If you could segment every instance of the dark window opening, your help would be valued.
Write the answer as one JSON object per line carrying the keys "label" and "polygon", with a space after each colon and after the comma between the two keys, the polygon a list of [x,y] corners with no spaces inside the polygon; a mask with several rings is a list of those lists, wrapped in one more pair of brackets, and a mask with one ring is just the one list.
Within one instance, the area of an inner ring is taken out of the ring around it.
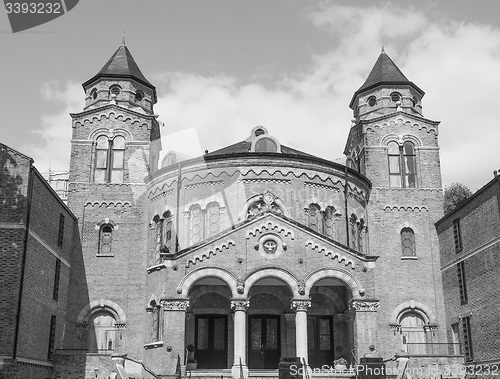
{"label": "dark window opening", "polygon": [[52,361],[53,359],[55,344],[56,321],[56,316],[52,315],[51,318],[49,336],[49,342],[47,359],[48,361]]}
{"label": "dark window opening", "polygon": [[59,259],[56,260],[55,273],[54,280],[53,295],[53,299],[57,301],[58,300],[59,288],[60,278],[61,264],[61,260]]}
{"label": "dark window opening", "polygon": [[461,252],[463,248],[461,230],[460,219],[455,219],[453,222],[453,231],[454,237],[455,251],[456,253]]}
{"label": "dark window opening", "polygon": [[63,214],[60,214],[60,219],[58,235],[58,246],[62,247],[63,243],[64,231],[64,224],[65,218]]}
{"label": "dark window opening", "polygon": [[459,287],[459,292],[460,296],[461,304],[465,304],[468,302],[467,289],[466,283],[465,266],[464,261],[462,261],[457,264],[458,283]]}

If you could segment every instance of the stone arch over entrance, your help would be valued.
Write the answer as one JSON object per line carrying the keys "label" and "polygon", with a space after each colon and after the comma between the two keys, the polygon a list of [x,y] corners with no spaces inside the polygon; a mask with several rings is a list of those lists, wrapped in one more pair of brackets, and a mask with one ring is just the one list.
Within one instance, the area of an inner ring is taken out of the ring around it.
{"label": "stone arch over entrance", "polygon": [[126,325],[126,317],[125,313],[120,306],[116,303],[112,301],[104,299],[101,299],[92,301],[86,306],[82,309],[77,318],[77,324],[87,324],[93,314],[99,311],[106,311],[112,314],[115,319],[115,323],[121,325]]}
{"label": "stone arch over entrance", "polygon": [[335,268],[327,268],[325,269],[319,269],[309,274],[305,279],[305,296],[309,296],[309,293],[314,284],[318,281],[324,278],[334,278],[342,280],[348,286],[352,293],[353,297],[359,294],[364,293],[364,290],[359,280],[353,275],[347,271],[341,269]]}
{"label": "stone arch over entrance", "polygon": [[286,283],[289,287],[294,297],[302,297],[298,292],[297,280],[292,274],[285,270],[280,268],[266,268],[257,271],[248,276],[245,282],[244,291],[242,296],[247,297],[250,289],[257,281],[266,277],[273,277],[281,280]]}
{"label": "stone arch over entrance", "polygon": [[426,305],[420,302],[414,300],[410,300],[400,304],[394,308],[393,312],[391,313],[390,322],[391,325],[398,325],[400,322],[401,316],[403,316],[405,312],[411,311],[416,313],[420,315],[426,324],[437,324],[437,320],[435,315],[433,311]]}
{"label": "stone arch over entrance", "polygon": [[237,279],[228,271],[224,269],[215,267],[211,267],[207,268],[201,268],[193,271],[187,274],[180,282],[177,288],[177,294],[188,294],[190,289],[195,282],[200,279],[206,277],[216,277],[221,279],[228,285],[231,290],[232,296],[235,297],[237,296]]}

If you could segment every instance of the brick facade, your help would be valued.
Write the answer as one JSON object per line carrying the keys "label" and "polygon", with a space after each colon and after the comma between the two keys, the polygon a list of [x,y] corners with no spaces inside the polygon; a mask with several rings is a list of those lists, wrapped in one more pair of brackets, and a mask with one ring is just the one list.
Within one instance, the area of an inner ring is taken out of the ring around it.
{"label": "brick facade", "polygon": [[[32,164],[31,159],[3,145],[0,145],[2,176],[0,180],[0,191],[4,207],[1,213],[0,228],[0,244],[3,254],[0,275],[2,279],[1,323],[2,337],[0,345],[2,365],[0,369],[0,376],[7,378],[28,378],[51,377],[53,370],[53,355],[56,349],[61,347],[66,316],[70,271],[75,239],[74,230],[76,225],[74,216],[64,204]],[[60,224],[61,214],[65,220],[60,233]],[[55,322],[52,327],[52,315]]]}
{"label": "brick facade", "polygon": [[[500,334],[498,330],[498,311],[500,300],[497,289],[500,284],[499,278],[500,266],[498,262],[498,256],[500,249],[500,181],[497,175],[493,179],[469,198],[436,223],[441,253],[441,269],[445,294],[446,322],[447,331],[450,339],[454,339],[460,343],[468,364],[500,364]],[[470,334],[470,346],[466,346],[466,329],[463,320],[469,316]],[[458,220],[461,237],[461,246],[455,246],[456,224]],[[463,273],[462,282],[459,278],[459,264]],[[452,325],[457,328],[453,334]]]}
{"label": "brick facade", "polygon": [[[128,363],[129,376],[146,377],[148,369],[162,376],[182,374],[191,369],[195,358],[200,369],[232,370],[233,378],[254,369],[276,369],[280,356],[299,356],[315,368],[341,358],[354,365],[363,356],[391,357],[400,354],[441,356],[448,355],[437,235],[433,225],[442,215],[442,196],[437,135],[439,123],[422,117],[422,91],[405,77],[383,52],[365,83],[354,95],[351,105],[355,114],[346,145],[347,167],[282,145],[262,126],[255,127],[244,141],[190,160],[174,151],[160,162],[160,128],[153,111],[157,90],[142,74],[125,45],[121,46],[98,74],[83,84],[86,104],[82,112],[72,114],[72,143],[67,204],[77,219],[71,232],[65,230],[60,247],[58,207],[45,197],[42,184],[35,182],[39,198],[33,208],[33,250],[27,254],[26,279],[34,292],[22,299],[33,308],[32,315],[22,315],[27,325],[20,335],[24,348],[40,350],[49,330],[34,327],[57,318],[54,378],[107,378],[115,368],[113,361]],[[48,296],[49,278],[45,273],[56,268],[55,257],[61,258],[61,290],[56,304]],[[40,253],[39,239],[54,247],[42,263],[32,264]],[[27,336],[38,333],[37,341],[29,342]],[[68,226],[74,220],[70,214],[64,214]],[[41,362],[43,358],[33,352],[31,359]],[[439,345],[447,351],[430,351]],[[50,222],[40,222],[39,214]]]}

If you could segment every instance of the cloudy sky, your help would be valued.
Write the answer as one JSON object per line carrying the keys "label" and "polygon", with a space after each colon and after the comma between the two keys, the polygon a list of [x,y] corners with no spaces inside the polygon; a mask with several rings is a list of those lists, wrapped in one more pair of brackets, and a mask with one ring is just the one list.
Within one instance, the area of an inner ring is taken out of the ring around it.
{"label": "cloudy sky", "polygon": [[[125,30],[127,45],[145,76],[157,87],[158,99],[155,111],[165,125],[161,132],[168,141],[184,141],[177,136],[187,135],[194,146],[211,151],[246,138],[254,126],[263,125],[284,144],[334,161],[341,158],[352,115],[348,105],[352,95],[363,83],[380,53],[381,45],[407,77],[426,92],[423,102],[424,117],[441,122],[439,138],[444,186],[460,181],[475,191],[491,179],[493,170],[500,169],[499,151],[500,129],[495,116],[500,103],[500,0],[441,0],[395,1],[351,0],[312,1],[294,0],[82,0],[71,12],[51,22],[25,32],[11,33],[6,13],[0,12],[0,108],[1,112],[0,141],[32,157],[40,171],[68,169],[71,123],[70,112],[80,112],[83,107],[83,82],[95,75],[119,46]],[[185,141],[177,150],[192,149]]]}

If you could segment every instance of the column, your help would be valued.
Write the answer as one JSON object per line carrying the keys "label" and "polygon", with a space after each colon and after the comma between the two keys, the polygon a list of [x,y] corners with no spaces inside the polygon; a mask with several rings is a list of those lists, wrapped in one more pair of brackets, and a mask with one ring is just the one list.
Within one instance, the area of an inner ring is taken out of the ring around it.
{"label": "column", "polygon": [[[185,332],[186,312],[189,307],[189,299],[161,299],[161,303],[164,311],[164,350],[166,353],[165,361],[161,365],[166,368],[166,375],[185,375]],[[178,368],[178,361],[180,361],[180,373],[176,372]]]}
{"label": "column", "polygon": [[379,300],[368,300],[352,299],[349,304],[350,306],[350,312],[354,317],[355,341],[355,346],[357,357],[369,356],[373,357],[377,357],[377,351],[376,341],[378,340],[377,335],[377,326],[376,311],[379,306]]}
{"label": "column", "polygon": [[307,309],[311,307],[311,300],[291,300],[291,308],[296,311],[295,323],[296,327],[296,356],[301,358],[305,360],[306,364],[308,364],[308,352],[307,329]]}
{"label": "column", "polygon": [[[234,312],[234,361],[232,369],[232,377],[235,379],[239,379],[248,378],[248,367],[246,363],[246,315],[249,305],[249,299],[233,299],[231,302],[231,308]],[[240,358],[241,360],[241,367],[240,364]]]}

